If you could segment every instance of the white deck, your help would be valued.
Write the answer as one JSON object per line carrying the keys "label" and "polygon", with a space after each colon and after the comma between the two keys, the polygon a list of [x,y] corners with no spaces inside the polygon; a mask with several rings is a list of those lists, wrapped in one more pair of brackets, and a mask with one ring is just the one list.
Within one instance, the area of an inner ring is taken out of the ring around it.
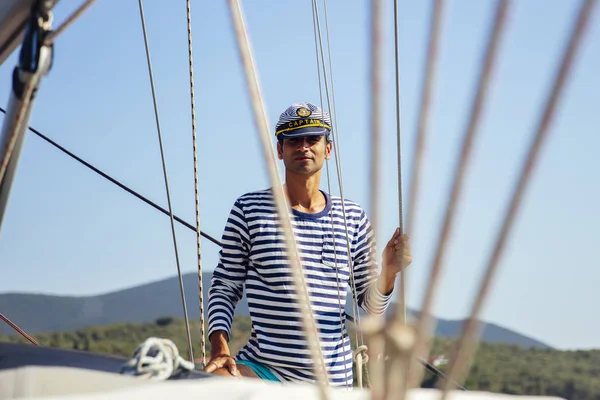
{"label": "white deck", "polygon": [[[74,368],[56,367],[24,367],[0,372],[0,399],[12,399],[25,397],[32,399],[99,400],[103,399],[128,400],[133,398],[154,399],[172,399],[183,400],[220,399],[243,400],[267,399],[304,400],[319,399],[317,388],[311,385],[299,384],[284,384],[267,382],[251,379],[239,379],[218,377],[195,380],[167,381],[147,381],[134,377]],[[455,391],[448,396],[448,400],[510,400],[514,399],[559,400],[554,397],[519,396],[495,394],[484,392],[473,392]],[[366,400],[371,398],[368,391],[358,389],[348,392],[342,389],[330,390],[330,400]],[[433,389],[418,389],[410,392],[406,400],[438,400],[440,392]]]}

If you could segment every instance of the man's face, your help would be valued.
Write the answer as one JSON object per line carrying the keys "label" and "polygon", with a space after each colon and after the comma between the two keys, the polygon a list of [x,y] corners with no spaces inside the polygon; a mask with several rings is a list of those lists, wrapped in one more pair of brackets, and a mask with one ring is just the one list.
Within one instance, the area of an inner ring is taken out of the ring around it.
{"label": "man's face", "polygon": [[319,171],[322,167],[325,160],[330,158],[332,143],[326,143],[325,136],[306,136],[287,139],[283,139],[283,148],[278,141],[277,147],[279,159],[283,160],[285,166],[287,171],[300,175],[311,175]]}

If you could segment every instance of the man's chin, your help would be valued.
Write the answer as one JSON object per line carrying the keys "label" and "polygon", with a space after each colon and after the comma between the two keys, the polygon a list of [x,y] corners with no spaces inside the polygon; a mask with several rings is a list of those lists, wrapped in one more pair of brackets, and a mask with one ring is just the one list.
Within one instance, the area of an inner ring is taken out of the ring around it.
{"label": "man's chin", "polygon": [[293,174],[303,176],[309,176],[313,175],[319,171],[313,167],[307,168],[309,167],[305,168],[297,168],[289,169],[287,170]]}

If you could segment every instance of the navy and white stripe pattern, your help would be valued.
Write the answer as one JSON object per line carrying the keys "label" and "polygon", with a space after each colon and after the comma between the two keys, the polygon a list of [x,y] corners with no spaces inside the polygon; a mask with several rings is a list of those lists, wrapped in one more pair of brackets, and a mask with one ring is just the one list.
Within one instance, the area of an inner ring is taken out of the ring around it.
{"label": "navy and white stripe pattern", "polygon": [[331,119],[328,113],[323,111],[317,106],[308,102],[299,102],[291,105],[281,114],[275,128],[275,133],[277,137],[290,138],[298,136],[313,135],[321,136],[330,134],[331,130]]}
{"label": "navy and white stripe pattern", "polygon": [[[209,293],[208,309],[209,335],[216,330],[225,330],[229,338],[235,308],[245,290],[252,322],[251,338],[236,355],[238,359],[249,360],[263,364],[283,381],[314,382],[313,367],[307,343],[303,332],[290,268],[287,262],[283,231],[277,224],[276,208],[271,189],[244,194],[238,198],[232,208],[224,230],[219,263],[214,272]],[[345,322],[344,310],[350,275],[345,228],[340,198],[324,193],[328,204],[320,213],[305,213],[290,208],[290,215],[319,335],[320,342],[330,382],[334,386],[352,386],[352,351],[349,338],[342,326]],[[353,267],[359,307],[372,314],[383,314],[392,296],[380,293],[376,285],[377,273],[371,267],[376,261],[370,246],[374,240],[373,231],[364,210],[357,204],[346,199],[345,203],[350,243],[350,263]],[[342,321],[340,321],[340,304],[342,312]]]}

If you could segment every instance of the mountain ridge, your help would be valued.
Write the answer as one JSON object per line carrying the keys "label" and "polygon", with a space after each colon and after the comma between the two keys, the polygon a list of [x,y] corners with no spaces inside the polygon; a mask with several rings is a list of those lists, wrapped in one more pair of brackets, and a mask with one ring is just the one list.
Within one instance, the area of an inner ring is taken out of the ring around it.
{"label": "mountain ridge", "polygon": [[[86,327],[119,323],[137,323],[150,322],[161,316],[182,316],[183,312],[177,277],[169,277],[151,282],[102,294],[89,296],[76,296],[11,292],[0,294],[0,309],[4,314],[28,333],[54,332],[81,329]],[[482,340],[491,343],[505,343],[517,345],[524,348],[552,348],[548,344],[500,325],[483,321]],[[197,294],[197,274],[189,273],[183,275],[186,302],[189,318],[199,319],[199,302]],[[436,318],[436,335],[448,338],[456,337],[460,334],[464,320],[451,320]],[[203,290],[205,306],[212,273],[203,273]],[[236,314],[249,315],[248,307],[245,295],[236,307]],[[0,323],[0,333],[7,334],[14,333],[8,325]],[[347,314],[352,315],[352,304],[348,300],[346,310]],[[418,316],[418,311],[408,309],[409,315],[413,318]],[[392,304],[386,313],[388,317],[394,309]]]}

